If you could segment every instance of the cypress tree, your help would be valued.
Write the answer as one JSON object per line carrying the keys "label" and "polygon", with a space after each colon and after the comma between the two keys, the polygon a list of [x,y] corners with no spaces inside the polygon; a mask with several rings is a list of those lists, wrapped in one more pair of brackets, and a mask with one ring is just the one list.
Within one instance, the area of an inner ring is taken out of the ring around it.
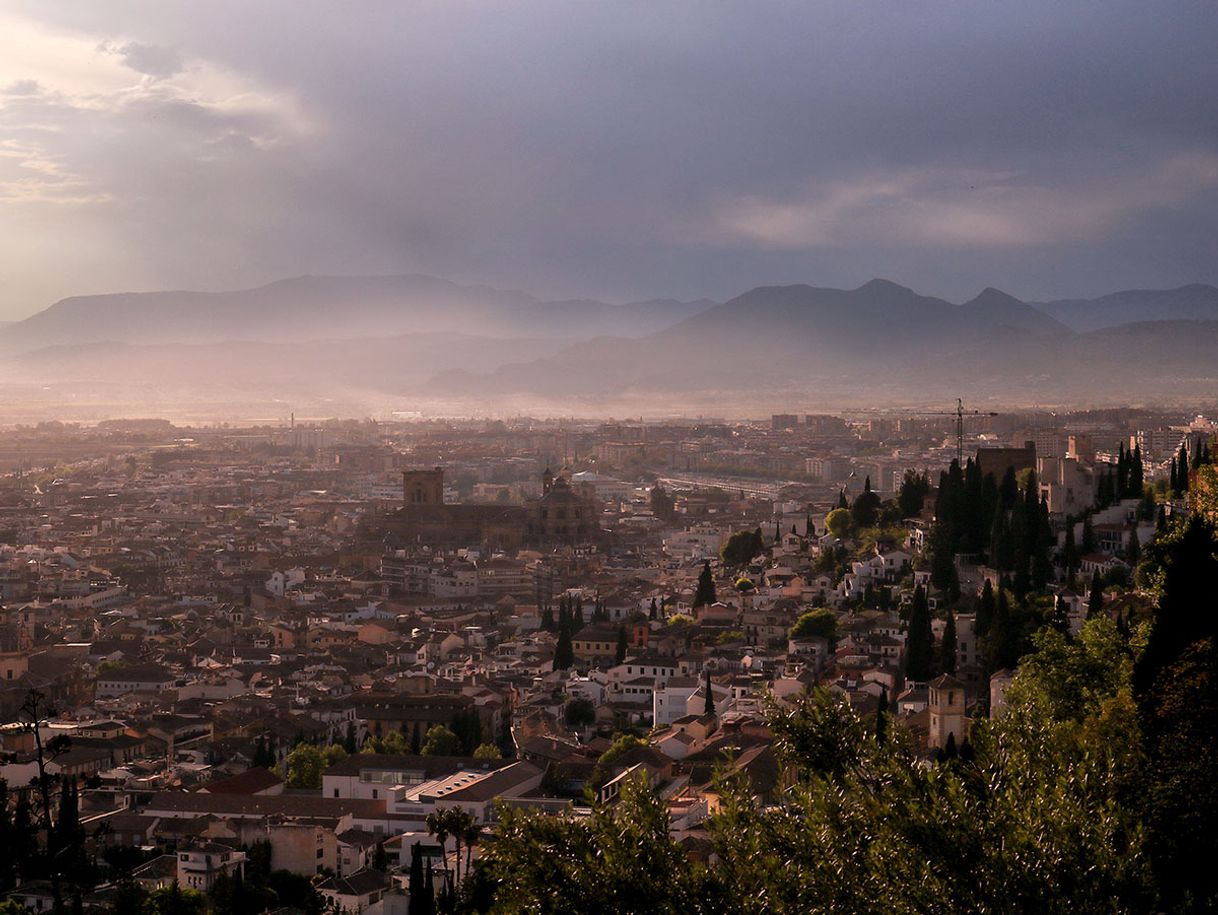
{"label": "cypress tree", "polygon": [[624,663],[628,649],[628,640],[625,625],[619,625],[617,637],[617,641],[615,659],[617,664]]}
{"label": "cypress tree", "polygon": [[989,672],[1014,666],[1018,655],[1018,635],[1005,588],[1000,586],[997,594],[994,618],[986,642],[987,665]]}
{"label": "cypress tree", "polygon": [[712,687],[710,671],[706,669],[705,674],[705,689],[706,693],[704,711],[705,715],[715,715],[715,705]]}
{"label": "cypress tree", "polygon": [[1190,482],[1190,475],[1189,458],[1185,443],[1181,443],[1178,461],[1179,489],[1179,493],[1183,493],[1188,491]]}
{"label": "cypress tree", "polygon": [[1024,492],[1025,519],[1027,523],[1026,535],[1028,555],[1033,556],[1038,533],[1037,526],[1042,499],[1037,478],[1035,471],[1031,471]]}
{"label": "cypress tree", "polygon": [[574,657],[570,625],[561,625],[553,661],[553,670],[567,670],[574,664]]}
{"label": "cypress tree", "polygon": [[970,458],[966,463],[963,476],[962,499],[961,539],[956,548],[961,552],[974,553],[984,549],[985,539],[990,527],[985,523],[988,505],[983,505],[983,482],[979,466]]}
{"label": "cypress tree", "polygon": [[931,679],[934,642],[927,599],[923,587],[919,585],[915,588],[906,645],[906,678],[915,681],[925,681]]}
{"label": "cypress tree", "polygon": [[992,531],[995,516],[998,512],[999,493],[997,483],[992,473],[987,473],[982,480],[978,505],[978,531],[982,538]]}
{"label": "cypress tree", "polygon": [[1096,542],[1092,524],[1091,515],[1087,514],[1083,520],[1081,547],[1083,555],[1089,555],[1095,552],[1096,548]]}
{"label": "cypress tree", "polygon": [[717,601],[715,584],[709,560],[706,560],[698,580],[693,605],[695,609],[702,606],[713,604]]}
{"label": "cypress tree", "polygon": [[994,591],[990,579],[986,578],[977,606],[974,628],[976,636],[980,638],[986,635],[992,624],[996,606]]}
{"label": "cypress tree", "polygon": [[1012,508],[1018,496],[1018,483],[1016,474],[1013,466],[1008,467],[999,486],[999,493],[1002,500],[1002,507],[1007,510]]}
{"label": "cypress tree", "polygon": [[1103,582],[1098,570],[1093,573],[1088,600],[1088,610],[1087,615],[1088,619],[1099,616],[1103,611],[1104,605]]}
{"label": "cypress tree", "polygon": [[1030,559],[1029,538],[1029,524],[1036,524],[1036,516],[1028,517],[1026,500],[1018,500],[1011,514],[1011,534],[1014,546],[1013,573],[1013,590],[1020,603],[1024,600],[1030,589],[1031,584],[1029,570]]}
{"label": "cypress tree", "polygon": [[1140,557],[1141,549],[1137,534],[1137,529],[1135,525],[1130,530],[1124,557],[1131,567],[1136,565]]}
{"label": "cypress tree", "polygon": [[940,668],[945,673],[954,675],[957,668],[957,638],[955,613],[949,609],[947,615],[941,647]]}
{"label": "cypress tree", "polygon": [[649,613],[649,620],[657,620],[659,613],[657,601],[653,595],[650,602]]}
{"label": "cypress tree", "polygon": [[931,582],[938,588],[950,594],[954,580],[958,583],[955,566],[955,538],[949,522],[936,521],[930,532],[931,572]]}
{"label": "cypress tree", "polygon": [[1052,580],[1054,572],[1052,557],[1054,538],[1048,512],[1047,497],[1042,497],[1038,511],[1036,536],[1032,558],[1031,575],[1033,588],[1041,591]]}
{"label": "cypress tree", "polygon": [[877,518],[881,502],[879,497],[872,491],[870,477],[866,476],[863,491],[855,501],[851,509],[852,519],[857,529],[873,526]]}
{"label": "cypress tree", "polygon": [[276,764],[269,749],[265,734],[260,734],[256,741],[251,761],[253,767],[271,768]]}
{"label": "cypress tree", "polygon": [[1113,478],[1110,466],[1101,472],[1097,484],[1097,490],[1095,504],[1097,508],[1101,509],[1105,508],[1111,504],[1113,500]]}
{"label": "cypress tree", "polygon": [[1131,461],[1129,483],[1131,496],[1136,497],[1141,497],[1144,491],[1144,471],[1140,443],[1137,443],[1134,448]]}
{"label": "cypress tree", "polygon": [[1163,587],[1145,649],[1134,664],[1132,686],[1148,762],[1144,823],[1148,832],[1145,847],[1163,893],[1163,911],[1213,911],[1218,894],[1218,871],[1213,866],[1212,848],[1218,847],[1218,795],[1214,790],[1214,772],[1218,770],[1218,752],[1213,737],[1218,730],[1218,606],[1213,585],[1218,579],[1218,534],[1213,525],[1195,514],[1170,537],[1164,564]]}

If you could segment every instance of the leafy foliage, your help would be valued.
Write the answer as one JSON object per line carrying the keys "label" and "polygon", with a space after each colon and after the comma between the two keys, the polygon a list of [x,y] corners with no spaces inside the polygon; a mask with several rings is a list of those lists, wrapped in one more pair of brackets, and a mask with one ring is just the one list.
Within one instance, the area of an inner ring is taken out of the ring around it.
{"label": "leafy foliage", "polygon": [[819,637],[833,640],[837,632],[837,619],[835,614],[830,610],[823,608],[817,608],[802,614],[791,628],[790,635],[792,639]]}
{"label": "leafy foliage", "polygon": [[759,529],[752,531],[740,531],[731,535],[720,551],[721,558],[727,565],[738,568],[746,566],[749,562],[764,550],[764,542]]}
{"label": "leafy foliage", "polygon": [[[1129,682],[1135,657],[1146,640],[1145,626],[1127,636],[1110,618],[1088,620],[1077,639],[1049,626],[1040,631],[1009,689],[1005,711],[992,721],[977,720],[959,755],[929,766],[911,752],[909,736],[881,713],[870,727],[846,704],[820,689],[766,709],[774,744],[792,778],[773,806],[758,807],[751,787],[737,778],[720,778],[721,808],[708,822],[717,862],[710,870],[690,862],[669,834],[664,807],[644,784],[632,783],[614,806],[595,806],[592,818],[581,820],[506,809],[484,860],[493,890],[492,912],[685,912],[796,913],[867,912],[1096,913],[1152,911],[1163,902],[1147,854],[1148,833],[1140,815],[1140,778],[1147,767]],[[619,740],[622,753],[638,742]]]}
{"label": "leafy foliage", "polygon": [[702,888],[707,876],[704,868],[691,864],[683,850],[669,836],[666,806],[642,779],[628,781],[623,787],[619,805],[596,807],[591,818],[551,817],[500,806],[496,839],[484,852],[484,865],[498,883],[492,913],[536,912],[557,913],[682,913],[714,910],[704,905]]}
{"label": "leafy foliage", "polygon": [[845,508],[836,508],[828,513],[825,519],[825,526],[827,531],[836,538],[843,539],[849,535],[853,524],[852,516],[849,510]]}
{"label": "leafy foliage", "polygon": [[315,789],[321,788],[321,772],[345,758],[347,754],[341,745],[333,745],[323,748],[307,743],[300,743],[285,758],[285,781],[289,787]]}
{"label": "leafy foliage", "polygon": [[464,749],[461,740],[453,730],[444,725],[435,725],[427,731],[421,751],[422,755],[429,756],[452,756],[461,755]]}

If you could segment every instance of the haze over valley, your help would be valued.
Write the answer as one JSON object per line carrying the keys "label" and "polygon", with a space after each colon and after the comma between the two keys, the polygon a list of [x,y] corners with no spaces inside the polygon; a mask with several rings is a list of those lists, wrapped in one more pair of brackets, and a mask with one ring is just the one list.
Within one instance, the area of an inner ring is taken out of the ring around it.
{"label": "haze over valley", "polygon": [[74,296],[0,329],[0,384],[39,388],[44,408],[117,416],[168,410],[184,415],[266,416],[267,410],[344,415],[419,410],[447,415],[549,412],[595,415],[717,412],[743,416],[788,407],[924,404],[953,398],[962,389],[1001,406],[1174,402],[1182,390],[1195,390],[1218,377],[1218,289],[1204,285],[1116,292],[1093,300],[1024,302],[991,287],[960,305],[922,295],[888,280],[873,280],[851,291],[798,285],[759,287],[723,302],[664,300],[611,304],[589,299],[550,302],[522,293],[415,275],[380,277],[299,277],[231,293],[163,292]]}

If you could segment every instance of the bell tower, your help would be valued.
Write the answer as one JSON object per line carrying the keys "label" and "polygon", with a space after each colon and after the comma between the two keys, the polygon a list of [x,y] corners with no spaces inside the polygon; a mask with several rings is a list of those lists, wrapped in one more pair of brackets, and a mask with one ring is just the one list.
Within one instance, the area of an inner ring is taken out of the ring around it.
{"label": "bell tower", "polygon": [[441,466],[430,469],[403,470],[403,501],[406,508],[421,505],[443,505],[444,471]]}
{"label": "bell tower", "polygon": [[968,728],[964,705],[964,684],[951,675],[944,674],[929,684],[929,710],[930,716],[928,742],[929,747],[935,749],[942,748],[947,742],[949,735],[954,735],[956,745],[961,744],[967,736]]}

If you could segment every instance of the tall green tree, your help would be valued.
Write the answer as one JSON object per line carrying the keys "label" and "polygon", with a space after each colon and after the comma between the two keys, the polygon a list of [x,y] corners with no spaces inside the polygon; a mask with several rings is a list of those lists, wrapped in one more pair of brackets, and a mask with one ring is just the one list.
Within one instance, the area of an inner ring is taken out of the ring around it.
{"label": "tall green tree", "polygon": [[721,549],[721,557],[726,564],[733,567],[741,568],[747,565],[764,550],[764,543],[759,529],[751,531],[739,531],[732,534]]}
{"label": "tall green tree", "polygon": [[870,475],[865,477],[864,490],[855,500],[850,509],[854,526],[858,529],[874,526],[878,518],[881,504],[880,498],[871,488]]}
{"label": "tall green tree", "polygon": [[950,526],[944,523],[936,522],[931,531],[930,541],[931,563],[931,582],[942,591],[948,603],[953,603],[959,599],[959,579],[955,561],[955,550],[956,538]]}
{"label": "tall green tree", "polygon": [[922,511],[926,499],[930,491],[930,484],[927,475],[910,469],[905,471],[900,488],[897,495],[897,505],[902,519],[917,517]]}
{"label": "tall green tree", "polygon": [[574,665],[574,654],[570,624],[565,622],[560,625],[552,666],[552,670],[567,670]]}
{"label": "tall green tree", "polygon": [[1084,516],[1081,540],[1081,550],[1084,555],[1089,555],[1095,552],[1097,545],[1095,537],[1090,512]]}
{"label": "tall green tree", "polygon": [[995,595],[991,580],[986,578],[977,604],[974,627],[974,633],[979,639],[985,636],[991,627],[996,607]]}
{"label": "tall green tree", "polygon": [[709,560],[706,560],[698,580],[693,605],[695,609],[699,607],[714,604],[717,599],[714,579]]}
{"label": "tall green tree", "polygon": [[997,593],[994,617],[985,641],[986,668],[989,673],[1002,669],[1009,669],[1015,666],[1021,654],[1022,633],[1020,623],[1013,613],[1005,588],[1000,587]]}
{"label": "tall green tree", "polygon": [[1218,871],[1213,866],[1212,848],[1218,847],[1218,794],[1214,776],[1218,768],[1218,639],[1218,534],[1208,521],[1195,515],[1167,538],[1161,591],[1144,651],[1138,657],[1133,676],[1133,691],[1148,760],[1148,783],[1141,792],[1149,833],[1148,848],[1168,910],[1188,912],[1218,911]]}
{"label": "tall green tree", "polygon": [[916,585],[913,597],[906,646],[906,678],[915,681],[928,681],[932,675],[934,641],[927,599],[921,585]]}

